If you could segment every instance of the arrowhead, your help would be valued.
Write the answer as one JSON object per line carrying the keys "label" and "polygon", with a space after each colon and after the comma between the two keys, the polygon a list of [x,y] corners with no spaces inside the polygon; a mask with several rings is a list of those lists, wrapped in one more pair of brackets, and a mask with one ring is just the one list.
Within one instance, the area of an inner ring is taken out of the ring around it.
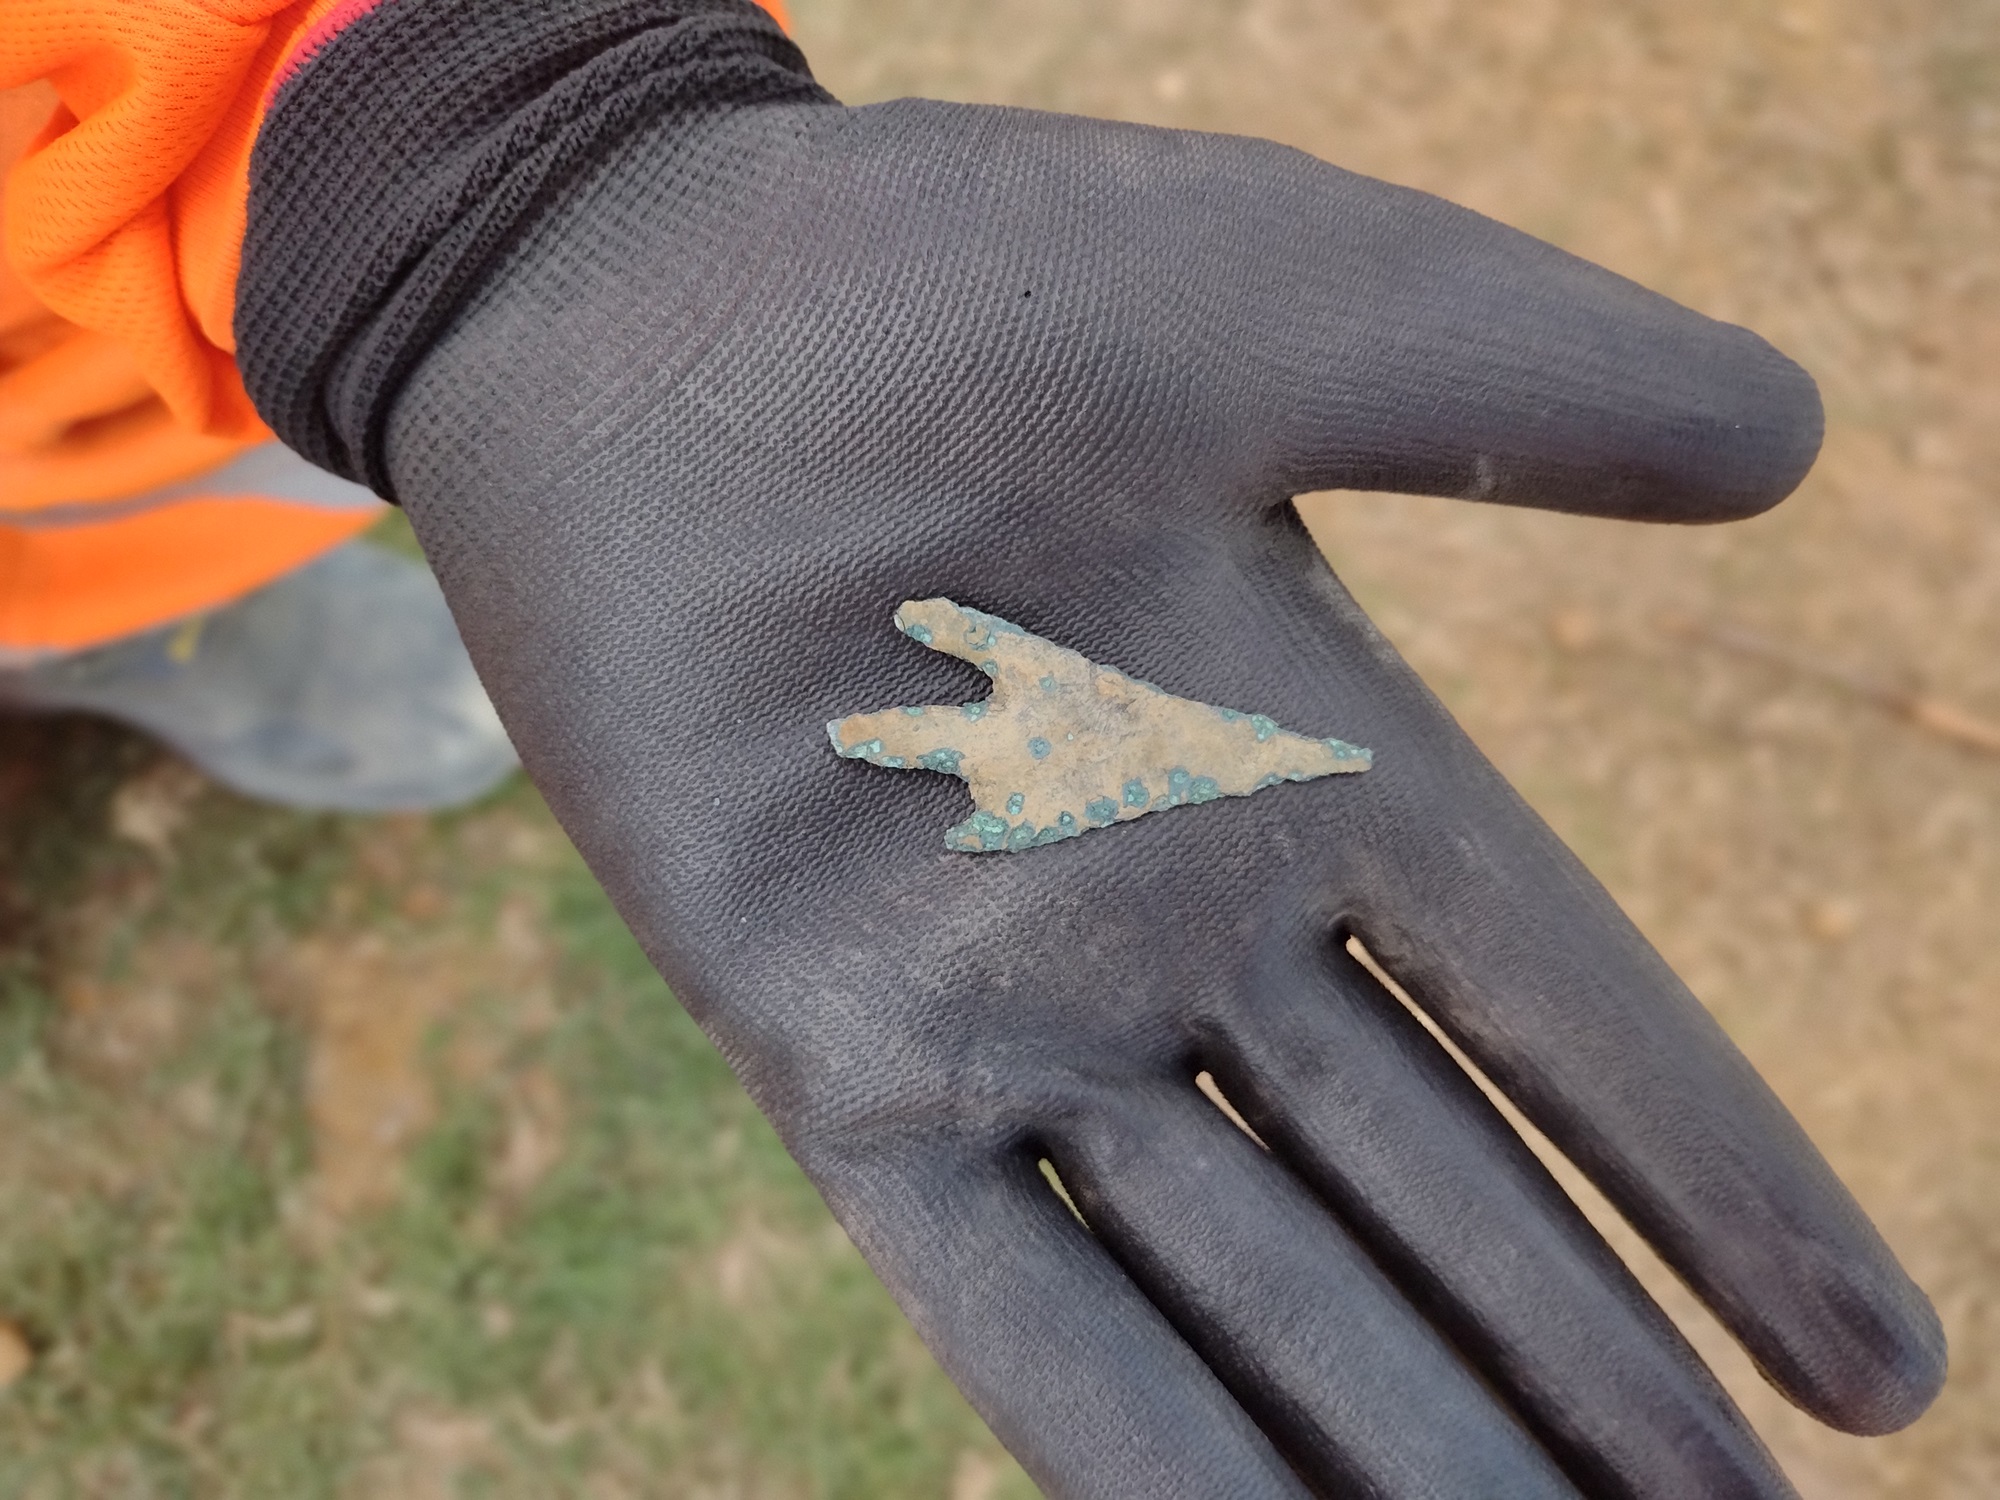
{"label": "arrowhead", "polygon": [[925,769],[955,775],[968,782],[976,808],[971,818],[946,832],[947,848],[968,852],[1025,850],[1169,808],[1246,795],[1279,783],[1366,771],[1372,753],[1337,739],[1315,739],[1284,730],[1266,717],[1183,699],[1031,634],[1000,618],[941,599],[903,603],[894,616],[899,629],[924,645],[973,663],[995,680],[990,697],[972,703],[886,709],[833,721],[827,731],[838,754],[895,769]]}

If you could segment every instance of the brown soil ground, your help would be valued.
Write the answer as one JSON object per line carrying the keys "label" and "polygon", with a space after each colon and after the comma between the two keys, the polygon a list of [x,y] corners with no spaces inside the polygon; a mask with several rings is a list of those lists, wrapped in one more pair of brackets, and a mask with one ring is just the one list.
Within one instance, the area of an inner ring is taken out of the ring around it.
{"label": "brown soil ground", "polygon": [[[1764,520],[1721,530],[1670,532],[1392,497],[1316,497],[1306,507],[1337,568],[1487,750],[1599,873],[1797,1112],[1938,1304],[1953,1342],[1954,1374],[1936,1409],[1906,1434],[1874,1442],[1831,1435],[1784,1405],[1663,1276],[1654,1276],[1810,1497],[1990,1497],[2000,1490],[2000,759],[1813,671],[1857,673],[2000,724],[2000,315],[2000,3],[1959,0],[795,0],[799,33],[822,78],[850,103],[916,92],[1270,136],[1355,169],[1432,190],[1563,245],[1712,314],[1756,327],[1820,379],[1831,417],[1825,458],[1798,496]],[[1746,630],[1797,658],[1783,665],[1701,634]]]}

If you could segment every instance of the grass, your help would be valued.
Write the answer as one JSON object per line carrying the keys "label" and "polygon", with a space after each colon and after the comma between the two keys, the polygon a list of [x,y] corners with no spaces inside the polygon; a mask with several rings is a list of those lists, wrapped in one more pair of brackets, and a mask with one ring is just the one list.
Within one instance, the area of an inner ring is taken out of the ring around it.
{"label": "grass", "polygon": [[[427,820],[352,821],[260,810],[198,783],[116,731],[78,722],[8,727],[0,914],[0,1315],[27,1335],[36,1363],[0,1400],[0,1494],[9,1497],[516,1496],[1003,1497],[1033,1494],[933,1363],[716,1055],[648,966],[531,790],[518,782],[472,812]],[[422,1121],[385,1151],[341,1122],[402,1089]],[[166,797],[173,836],[144,848],[106,826],[151,826],[120,806]]]}

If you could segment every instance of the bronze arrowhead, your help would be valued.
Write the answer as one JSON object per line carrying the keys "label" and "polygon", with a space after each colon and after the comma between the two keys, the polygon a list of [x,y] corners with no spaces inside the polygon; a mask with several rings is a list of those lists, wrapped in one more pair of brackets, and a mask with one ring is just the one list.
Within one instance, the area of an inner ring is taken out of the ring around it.
{"label": "bronze arrowhead", "polygon": [[903,632],[928,647],[973,663],[995,681],[989,698],[965,704],[894,708],[834,720],[826,728],[838,754],[895,769],[925,769],[955,775],[969,783],[976,811],[946,834],[947,848],[967,852],[1022,851],[1169,808],[1246,795],[1279,783],[1368,770],[1372,753],[1337,739],[1314,739],[1282,729],[1267,717],[1187,700],[1043,639],[997,617],[940,598],[903,603],[894,620]]}

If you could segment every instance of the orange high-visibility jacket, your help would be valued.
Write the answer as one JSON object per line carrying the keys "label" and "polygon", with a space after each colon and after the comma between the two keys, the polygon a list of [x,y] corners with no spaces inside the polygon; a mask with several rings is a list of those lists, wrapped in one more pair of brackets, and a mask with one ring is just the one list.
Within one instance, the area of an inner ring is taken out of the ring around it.
{"label": "orange high-visibility jacket", "polygon": [[[96,644],[228,602],[358,534],[380,514],[361,490],[313,471],[276,444],[252,407],[236,368],[232,318],[253,145],[277,82],[377,0],[0,0],[0,438],[0,663]],[[783,22],[778,0],[759,1]]]}

